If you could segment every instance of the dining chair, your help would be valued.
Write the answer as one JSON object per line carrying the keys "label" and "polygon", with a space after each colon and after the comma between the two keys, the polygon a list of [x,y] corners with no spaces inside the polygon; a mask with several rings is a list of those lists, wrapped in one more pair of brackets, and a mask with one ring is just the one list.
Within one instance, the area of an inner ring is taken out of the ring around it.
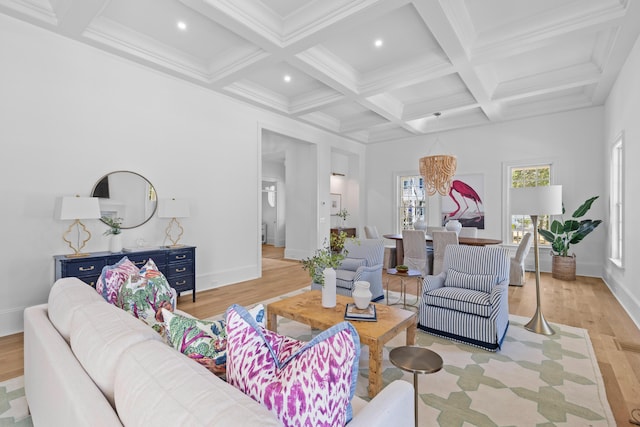
{"label": "dining chair", "polygon": [[510,258],[510,269],[509,284],[515,286],[523,286],[526,281],[525,278],[524,261],[530,249],[532,242],[532,234],[528,232],[524,234],[514,257]]}
{"label": "dining chair", "polygon": [[458,244],[458,236],[456,232],[452,231],[434,231],[432,235],[433,239],[434,254],[433,267],[433,272],[430,274],[436,275],[442,272],[445,252],[446,247],[451,244],[456,245]]}
{"label": "dining chair", "polygon": [[478,229],[477,227],[467,227],[463,226],[460,231],[459,236],[460,237],[469,237],[476,238]]}
{"label": "dining chair", "polygon": [[368,239],[379,239],[380,237],[376,226],[364,226],[365,237]]}
{"label": "dining chair", "polygon": [[430,274],[430,267],[428,261],[425,233],[421,230],[402,230],[404,254],[403,264],[408,266],[411,269],[420,271],[423,277]]}

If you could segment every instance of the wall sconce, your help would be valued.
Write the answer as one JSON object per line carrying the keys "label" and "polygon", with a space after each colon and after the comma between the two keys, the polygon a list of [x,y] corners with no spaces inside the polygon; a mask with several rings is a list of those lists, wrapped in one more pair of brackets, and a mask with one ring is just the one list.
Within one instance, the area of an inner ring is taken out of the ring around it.
{"label": "wall sconce", "polygon": [[179,240],[182,237],[184,229],[176,218],[185,218],[190,216],[188,201],[182,200],[177,200],[173,198],[171,199],[160,199],[158,207],[158,217],[163,218],[172,218],[168,225],[165,232],[166,236],[172,243],[169,247],[178,247],[184,245],[178,244]]}
{"label": "wall sconce", "polygon": [[[56,208],[55,217],[60,220],[75,220],[69,227],[63,235],[63,239],[75,253],[66,256],[70,258],[88,256],[88,254],[80,252],[91,238],[91,234],[80,220],[83,219],[99,219],[101,216],[98,198],[91,197],[67,196],[59,199]],[[75,227],[77,233],[75,245],[67,238]],[[81,234],[83,234],[87,237],[81,241]]]}

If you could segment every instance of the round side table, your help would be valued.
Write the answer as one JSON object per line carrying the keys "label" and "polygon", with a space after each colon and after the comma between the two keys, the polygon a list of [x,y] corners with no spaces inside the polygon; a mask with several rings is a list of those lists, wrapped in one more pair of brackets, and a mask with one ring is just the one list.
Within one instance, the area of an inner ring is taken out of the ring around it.
{"label": "round side table", "polygon": [[[401,283],[401,293],[400,297],[397,302],[391,303],[389,301],[389,279],[387,282],[387,295],[386,297],[387,305],[403,305],[404,310],[408,307],[418,308],[419,301],[420,287],[420,277],[422,277],[422,273],[418,270],[410,269],[406,273],[402,273],[398,272],[395,268],[387,269],[387,274],[395,276],[400,277]],[[407,285],[404,279],[411,277],[416,278],[416,290],[417,288],[416,297],[416,301],[407,305]]]}
{"label": "round side table", "polygon": [[414,408],[415,426],[418,427],[418,385],[417,381],[419,373],[424,374],[428,374],[437,372],[443,368],[443,360],[440,355],[426,348],[411,346],[401,346],[391,350],[389,354],[389,359],[392,364],[401,369],[413,373],[414,389]]}

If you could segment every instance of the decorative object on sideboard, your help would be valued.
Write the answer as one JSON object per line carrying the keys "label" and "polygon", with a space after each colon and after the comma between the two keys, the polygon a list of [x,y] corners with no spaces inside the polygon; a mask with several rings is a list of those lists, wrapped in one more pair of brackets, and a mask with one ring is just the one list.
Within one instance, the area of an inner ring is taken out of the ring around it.
{"label": "decorative object on sideboard", "polygon": [[337,294],[336,285],[336,270],[331,267],[326,267],[323,271],[323,279],[324,283],[322,289],[322,306],[326,308],[332,308],[336,306],[336,292]]}
{"label": "decorative object on sideboard", "polygon": [[161,199],[159,202],[158,217],[163,218],[172,218],[165,231],[166,237],[172,244],[167,247],[178,247],[183,245],[178,243],[183,234],[184,230],[177,218],[185,218],[190,216],[189,206],[186,200],[177,200],[174,198],[170,199]]}
{"label": "decorative object on sideboard", "polygon": [[101,217],[101,219],[104,223],[110,227],[102,234],[109,236],[111,236],[109,244],[109,249],[111,253],[121,252],[123,248],[122,245],[121,235],[122,231],[122,225],[123,219],[118,217],[114,218],[106,216]]}
{"label": "decorative object on sideboard", "polygon": [[[56,218],[60,220],[72,220],[74,221],[69,227],[63,235],[63,239],[74,252],[73,254],[67,255],[67,257],[71,258],[87,256],[88,254],[81,252],[84,247],[91,237],[91,233],[80,220],[83,219],[100,219],[100,209],[98,199],[93,197],[81,197],[77,194],[75,197],[71,196],[62,197],[58,200],[56,208]],[[76,240],[75,244],[67,238],[75,227],[76,231]],[[83,233],[86,237],[81,241]]]}
{"label": "decorative object on sideboard", "polygon": [[555,332],[547,322],[544,317],[541,310],[540,287],[539,252],[538,247],[538,215],[557,215],[562,213],[562,186],[558,185],[551,185],[545,186],[512,188],[510,192],[510,197],[511,213],[516,214],[529,215],[532,221],[534,245],[536,288],[536,311],[533,317],[524,327],[528,330],[539,334],[548,335],[553,335]]}
{"label": "decorative object on sideboard", "polygon": [[349,212],[345,208],[341,208],[337,214],[338,217],[341,218],[341,228],[345,228],[346,224],[346,220],[348,216],[350,216]]}
{"label": "decorative object on sideboard", "polygon": [[[600,196],[595,196],[588,199],[574,211],[570,219],[564,221],[554,220],[550,225],[550,230],[539,229],[539,231],[543,238],[551,244],[552,250],[552,277],[557,279],[570,281],[575,280],[576,266],[575,254],[569,254],[569,249],[571,245],[578,244],[600,224],[603,220],[593,220],[589,219],[577,220],[585,215],[593,203]],[[564,216],[565,209],[563,204],[562,209],[562,213]]]}

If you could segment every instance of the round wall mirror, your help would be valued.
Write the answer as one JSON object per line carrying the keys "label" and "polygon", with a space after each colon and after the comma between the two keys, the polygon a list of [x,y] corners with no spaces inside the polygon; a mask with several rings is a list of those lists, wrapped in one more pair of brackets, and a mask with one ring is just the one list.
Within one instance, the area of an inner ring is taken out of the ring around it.
{"label": "round wall mirror", "polygon": [[91,193],[92,197],[99,198],[101,217],[122,218],[122,229],[130,229],[140,226],[148,221],[154,214],[157,208],[157,196],[154,186],[144,177],[136,173],[128,171],[116,171],[105,175],[96,182]]}

